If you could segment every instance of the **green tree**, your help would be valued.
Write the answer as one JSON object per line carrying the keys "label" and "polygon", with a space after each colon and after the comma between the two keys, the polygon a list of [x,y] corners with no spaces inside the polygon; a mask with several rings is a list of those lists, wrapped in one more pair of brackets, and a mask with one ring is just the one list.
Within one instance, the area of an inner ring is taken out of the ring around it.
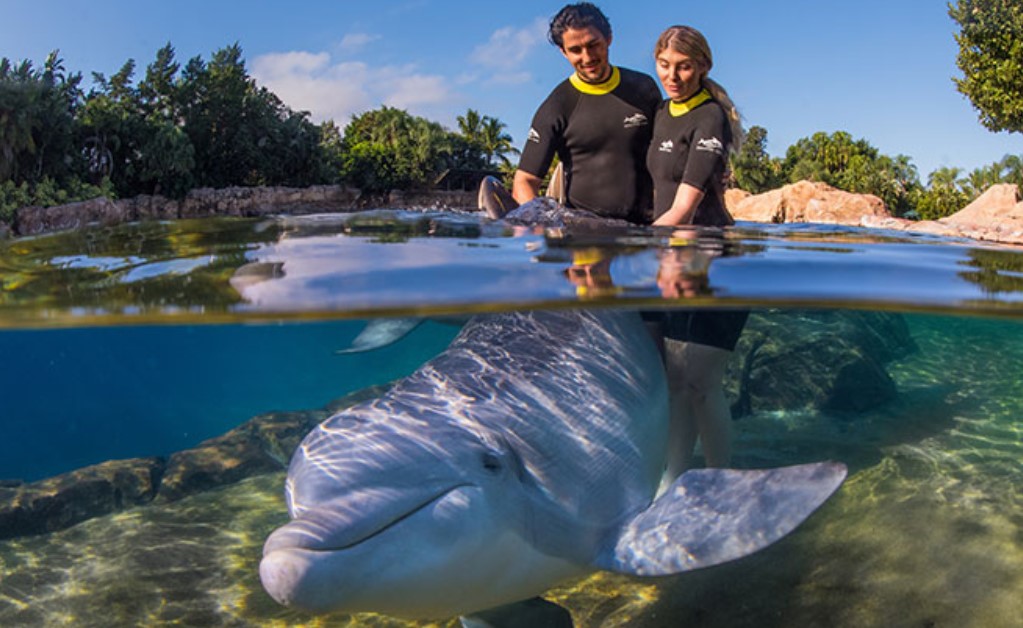
{"label": "green tree", "polygon": [[780,160],[772,158],[768,155],[766,148],[768,132],[765,128],[758,126],[752,126],[747,133],[745,140],[738,152],[731,157],[731,169],[736,185],[741,189],[754,194],[762,193],[779,187],[783,184]]}
{"label": "green tree", "polygon": [[30,61],[25,60],[14,66],[7,58],[0,60],[0,181],[9,179],[17,183],[26,182],[33,185],[48,177],[61,181],[73,176],[78,162],[74,145],[75,113],[81,101],[80,74],[69,74],[64,67],[63,61],[54,50],[47,58],[42,68],[36,70]]}
{"label": "green tree", "polygon": [[958,90],[967,97],[978,111],[981,124],[993,131],[1023,132],[1023,4],[1018,0],[959,0],[948,8],[950,17],[959,25],[960,31],[955,37],[960,49],[956,63],[963,74],[962,78],[952,78]]}
{"label": "green tree", "polygon": [[850,192],[873,194],[881,198],[893,214],[902,215],[912,212],[914,200],[920,192],[919,175],[907,156],[890,157],[880,154],[878,150],[863,139],[854,139],[848,132],[840,131],[832,134],[820,132],[798,141],[787,150],[782,166],[783,178],[791,183],[803,180],[819,181]]}
{"label": "green tree", "polygon": [[454,136],[437,123],[409,114],[403,110],[385,106],[354,117],[345,129],[342,150],[344,157],[343,178],[357,187],[370,191],[385,191],[393,189],[425,188],[430,186],[442,172],[456,161]]}
{"label": "green tree", "polygon": [[961,169],[943,167],[931,173],[928,178],[928,189],[919,195],[915,207],[916,214],[919,218],[927,220],[934,220],[948,216],[958,211],[968,204],[971,198],[964,190],[964,182]]}
{"label": "green tree", "polygon": [[[480,137],[483,155],[487,164],[491,166],[496,165],[506,166],[510,164],[507,154],[518,154],[518,150],[514,147],[512,137],[504,131],[508,126],[495,117],[484,116],[482,129]],[[496,158],[499,164],[494,164]]]}

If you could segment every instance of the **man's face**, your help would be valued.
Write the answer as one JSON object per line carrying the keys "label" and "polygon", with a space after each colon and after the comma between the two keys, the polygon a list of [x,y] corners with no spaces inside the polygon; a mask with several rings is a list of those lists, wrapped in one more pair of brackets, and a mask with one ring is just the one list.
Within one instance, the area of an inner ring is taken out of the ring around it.
{"label": "man's face", "polygon": [[589,83],[601,83],[611,76],[611,72],[608,51],[611,41],[610,37],[604,37],[596,28],[588,27],[584,29],[569,29],[564,31],[562,53],[573,67],[580,78]]}

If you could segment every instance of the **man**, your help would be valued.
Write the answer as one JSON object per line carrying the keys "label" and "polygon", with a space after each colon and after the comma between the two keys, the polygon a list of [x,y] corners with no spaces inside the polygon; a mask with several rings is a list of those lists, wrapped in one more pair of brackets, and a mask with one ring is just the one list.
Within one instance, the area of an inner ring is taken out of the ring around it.
{"label": "man", "polygon": [[550,22],[548,39],[562,51],[575,72],[554,89],[535,114],[513,183],[511,200],[485,181],[481,188],[480,205],[495,219],[509,210],[538,196],[542,181],[556,155],[564,168],[563,192],[567,206],[591,211],[604,217],[624,219],[640,223],[649,223],[652,203],[652,185],[645,166],[646,152],[651,138],[651,127],[661,96],[655,80],[645,74],[611,65],[609,56],[612,34],[610,23],[598,7],[588,2],[566,5]]}

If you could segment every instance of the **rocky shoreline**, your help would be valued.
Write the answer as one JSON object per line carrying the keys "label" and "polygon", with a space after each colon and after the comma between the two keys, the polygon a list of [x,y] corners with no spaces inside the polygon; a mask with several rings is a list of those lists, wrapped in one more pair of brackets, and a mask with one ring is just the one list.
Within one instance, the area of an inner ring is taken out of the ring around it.
{"label": "rocky shoreline", "polygon": [[916,221],[893,217],[880,198],[867,194],[855,194],[833,188],[825,184],[804,181],[755,196],[737,189],[726,191],[726,204],[736,220],[773,223],[810,223],[837,224],[925,234],[1017,245],[1023,245],[1023,203],[1018,185],[1002,184],[993,186],[966,207],[951,216],[937,220]]}
{"label": "rocky shoreline", "polygon": [[187,219],[220,216],[255,217],[276,214],[299,214],[345,212],[384,207],[433,208],[476,208],[476,193],[456,191],[438,191],[423,193],[394,191],[389,194],[365,194],[357,189],[341,185],[325,185],[302,188],[270,187],[235,187],[220,189],[205,188],[193,190],[180,200],[157,196],[142,196],[114,201],[104,197],[52,207],[27,207],[18,209],[11,225],[0,224],[0,236],[23,237],[96,225],[113,225],[138,221]]}
{"label": "rocky shoreline", "polygon": [[[393,191],[388,194],[365,194],[357,189],[341,185],[300,188],[254,188],[196,189],[179,201],[155,195],[113,201],[103,197],[54,207],[26,207],[17,211],[12,224],[0,223],[0,237],[29,236],[99,224],[107,225],[146,220],[165,220],[225,216],[253,216],[342,212],[387,207],[476,210],[476,192],[451,191],[405,192]],[[769,223],[810,223],[835,224],[927,234],[1023,246],[1023,203],[1018,185],[996,184],[962,210],[948,217],[932,221],[916,221],[893,217],[879,197],[845,192],[821,183],[803,181],[755,196],[740,190],[727,190],[725,202],[736,220]]]}

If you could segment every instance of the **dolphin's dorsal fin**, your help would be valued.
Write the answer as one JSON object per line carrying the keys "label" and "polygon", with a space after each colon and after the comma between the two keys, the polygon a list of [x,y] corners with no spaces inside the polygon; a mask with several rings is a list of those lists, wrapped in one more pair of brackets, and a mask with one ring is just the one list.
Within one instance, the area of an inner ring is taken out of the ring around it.
{"label": "dolphin's dorsal fin", "polygon": [[641,576],[668,575],[714,565],[746,556],[775,542],[790,532],[807,518],[840,486],[846,475],[846,467],[841,463],[825,462],[766,470],[705,469],[688,471],[677,478],[670,488],[647,508],[626,523],[598,559],[597,566],[607,570]]}

